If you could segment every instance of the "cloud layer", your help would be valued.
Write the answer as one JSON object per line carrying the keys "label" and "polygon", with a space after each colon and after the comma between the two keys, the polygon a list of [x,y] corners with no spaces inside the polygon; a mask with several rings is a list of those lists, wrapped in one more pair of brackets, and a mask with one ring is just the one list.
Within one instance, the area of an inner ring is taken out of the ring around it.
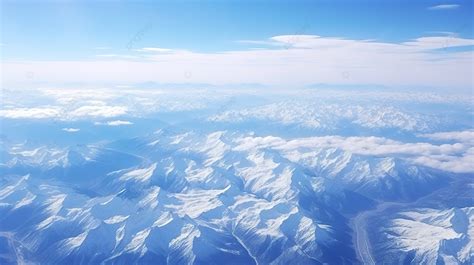
{"label": "cloud layer", "polygon": [[[222,52],[205,53],[164,48],[148,47],[131,51],[126,54],[115,54],[97,57],[93,60],[69,61],[15,61],[3,62],[4,84],[15,85],[34,82],[60,83],[69,82],[118,82],[127,83],[151,81],[166,83],[177,83],[188,82],[217,84],[240,83],[257,83],[277,85],[296,85],[316,83],[328,83],[406,85],[462,87],[472,87],[473,51],[453,52],[447,48],[473,46],[474,40],[449,36],[423,37],[399,43],[391,43],[372,40],[359,40],[308,35],[282,35],[272,37],[266,40],[242,41],[254,46],[246,49]],[[34,73],[33,81],[26,73]]]}

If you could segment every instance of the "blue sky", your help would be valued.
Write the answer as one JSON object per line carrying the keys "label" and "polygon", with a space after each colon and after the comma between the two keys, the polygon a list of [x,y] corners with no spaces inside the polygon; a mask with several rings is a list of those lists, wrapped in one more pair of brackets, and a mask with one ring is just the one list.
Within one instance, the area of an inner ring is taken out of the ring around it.
{"label": "blue sky", "polygon": [[[473,81],[465,74],[472,70],[473,24],[473,1],[402,1],[210,1],[203,3],[196,1],[127,1],[6,1],[2,1],[1,45],[5,84],[15,84],[30,80],[33,72],[37,82],[78,82],[90,78],[91,72],[78,75],[77,68],[96,69],[110,71],[87,82],[107,82],[107,74],[112,71],[114,76],[128,74],[118,82],[127,83],[152,81],[157,82],[254,83],[292,84],[329,83],[431,85],[470,87]],[[278,81],[264,79],[247,74],[252,71],[268,76],[291,72],[288,79]],[[233,78],[213,79],[216,71],[239,73]],[[367,71],[363,73],[359,69],[378,69],[381,64],[394,67],[385,72]],[[288,62],[288,58],[294,59],[292,67],[289,63],[287,69],[275,69],[275,65]],[[324,69],[308,71],[321,66],[331,65],[336,71],[328,72]],[[428,80],[431,76],[452,75],[452,79]],[[62,80],[57,79],[57,72],[71,69]],[[397,73],[406,66],[417,67],[406,73]],[[148,63],[135,65],[117,62],[118,60]],[[314,66],[302,63],[312,57]],[[199,68],[203,63],[213,66],[203,70]],[[136,73],[128,72],[126,68],[141,69]],[[351,72],[351,80],[341,73]],[[323,53],[329,47],[334,53]],[[52,65],[47,62],[69,62]],[[370,80],[370,76],[386,78]],[[398,52],[401,56],[387,57]],[[303,49],[312,51],[304,55]],[[334,60],[341,63],[332,66]],[[239,65],[230,69],[225,66]],[[418,55],[409,58],[409,53]],[[339,49],[342,44],[346,49]],[[241,58],[247,59],[236,63]],[[287,51],[290,47],[296,50]]]}
{"label": "blue sky", "polygon": [[[140,35],[137,46],[155,46],[186,49],[205,52],[224,51],[244,48],[237,40],[263,39],[278,35],[309,34],[331,37],[341,37],[355,39],[373,39],[390,42],[403,41],[440,32],[452,32],[467,38],[473,38],[473,5],[471,1],[351,1],[340,1],[260,1],[256,3],[249,1],[211,1],[203,4],[196,1],[182,1],[178,4],[172,4],[168,1],[163,2],[147,1],[124,2],[120,1],[81,1],[77,2],[61,1],[26,1],[19,3],[12,1],[2,2],[2,38],[4,58],[51,59],[63,59],[80,58],[90,55],[94,47],[109,47],[115,50],[126,49],[130,40]],[[457,8],[442,10],[430,10],[429,7],[442,4],[457,4]]]}

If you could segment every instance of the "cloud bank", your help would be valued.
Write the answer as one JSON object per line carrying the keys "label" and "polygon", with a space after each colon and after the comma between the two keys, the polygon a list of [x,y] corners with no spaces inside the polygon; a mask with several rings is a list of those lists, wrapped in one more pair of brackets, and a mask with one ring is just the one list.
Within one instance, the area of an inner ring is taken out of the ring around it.
{"label": "cloud bank", "polygon": [[450,172],[461,173],[470,173],[474,172],[474,146],[471,139],[460,139],[468,142],[462,141],[450,144],[442,144],[438,145],[424,142],[406,143],[396,141],[382,137],[353,137],[331,136],[301,138],[288,141],[279,137],[268,136],[266,137],[244,137],[237,140],[238,146],[234,149],[238,151],[268,148],[283,151],[292,156],[305,153],[318,148],[337,148],[355,154],[371,156],[390,156],[403,158],[413,163],[430,167]]}

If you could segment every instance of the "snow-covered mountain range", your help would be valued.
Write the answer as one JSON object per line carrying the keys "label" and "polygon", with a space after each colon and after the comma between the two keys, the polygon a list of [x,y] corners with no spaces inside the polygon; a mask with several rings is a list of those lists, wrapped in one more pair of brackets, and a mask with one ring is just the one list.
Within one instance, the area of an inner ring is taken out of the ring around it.
{"label": "snow-covered mountain range", "polygon": [[[420,197],[451,181],[452,174],[412,163],[402,158],[357,154],[338,148],[330,147],[313,149],[287,141],[294,146],[268,145],[272,141],[255,136],[223,131],[201,134],[193,131],[181,132],[161,130],[147,136],[93,146],[87,145],[67,148],[31,147],[24,144],[4,145],[2,166],[2,185],[0,191],[1,240],[8,243],[3,248],[2,260],[7,264],[19,260],[35,263],[128,264],[133,263],[196,264],[288,264],[357,263],[349,220],[354,213],[369,208],[380,200],[404,201]],[[418,223],[424,223],[421,216],[406,228],[403,219],[397,219],[391,229],[402,236],[399,244],[407,245],[401,249],[412,251],[407,244],[415,235]],[[469,238],[460,241],[458,262],[465,261],[471,255],[469,230],[439,233],[440,243],[445,235],[450,235],[446,240],[463,236]],[[432,251],[427,244],[420,255],[433,259],[423,252]],[[453,212],[473,212],[464,208]],[[473,222],[464,220],[464,226]],[[414,214],[407,213],[405,219]]]}

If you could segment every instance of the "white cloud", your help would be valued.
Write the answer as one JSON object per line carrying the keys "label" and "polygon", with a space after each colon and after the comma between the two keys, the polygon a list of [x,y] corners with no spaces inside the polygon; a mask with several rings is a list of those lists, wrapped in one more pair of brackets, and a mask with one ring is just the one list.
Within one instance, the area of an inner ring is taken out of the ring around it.
{"label": "white cloud", "polygon": [[422,134],[419,136],[435,140],[439,140],[452,141],[450,140],[474,144],[474,132],[473,130],[469,130],[467,131],[461,131],[445,132],[441,132],[429,134]]}
{"label": "white cloud", "polygon": [[[410,48],[424,50],[434,49],[438,49],[452,47],[469,46],[474,45],[474,40],[470,39],[465,39],[456,37],[451,35],[452,36],[429,37],[418,38],[412,41],[402,43]],[[472,59],[472,53],[471,56]]]}
{"label": "white cloud", "polygon": [[[242,144],[237,149],[247,149],[249,146],[262,148],[266,146],[284,150],[303,148],[327,148],[325,147],[339,148],[354,153],[364,155],[376,155],[380,156],[387,155],[409,155],[458,154],[466,150],[466,146],[460,143],[450,144],[435,145],[428,143],[405,143],[396,141],[381,137],[353,137],[331,136],[325,136],[321,137],[315,137],[303,138],[287,141],[280,138],[273,138],[268,142],[271,139],[250,138],[244,139]],[[261,145],[262,139],[268,145]]]}
{"label": "white cloud", "polygon": [[421,86],[472,87],[473,51],[457,52],[431,52],[435,49],[470,45],[474,45],[474,40],[459,38],[454,36],[424,37],[400,43],[392,43],[370,40],[358,40],[322,37],[311,35],[283,35],[264,40],[255,40],[270,44],[262,49],[249,49],[224,52],[206,53],[158,48],[143,48],[150,52],[141,54],[141,59],[117,57],[113,60],[71,61],[17,61],[3,62],[4,84],[19,84],[34,82],[26,77],[24,72],[33,71],[35,75],[35,82],[113,82],[124,83],[151,81],[163,83],[180,83],[185,82],[219,84],[240,83],[259,83],[273,85],[302,85],[316,83],[359,84],[408,85]]}
{"label": "white cloud", "polygon": [[113,120],[115,121],[101,122],[96,122],[93,124],[98,125],[102,125],[115,126],[132,125],[133,123],[129,121],[119,120]]}
{"label": "white cloud", "polygon": [[20,119],[27,118],[38,119],[55,118],[59,116],[60,115],[60,111],[56,108],[50,107],[37,107],[33,108],[20,108],[6,109],[0,110],[0,117],[2,117],[14,119]]}
{"label": "white cloud", "polygon": [[245,137],[237,140],[238,146],[234,148],[237,151],[270,148],[288,153],[303,152],[317,148],[337,148],[355,154],[371,156],[394,156],[409,160],[413,163],[451,172],[462,173],[469,173],[474,172],[474,147],[468,143],[458,143],[437,145],[429,143],[405,143],[381,137],[352,137],[332,136],[301,138],[287,141],[278,137],[268,136],[270,137]]}
{"label": "white cloud", "polygon": [[427,9],[432,10],[451,10],[456,9],[460,7],[460,5],[456,4],[442,4],[440,5],[432,6]]}
{"label": "white cloud", "polygon": [[80,131],[80,129],[76,128],[63,128],[62,130],[66,132],[74,133]]}
{"label": "white cloud", "polygon": [[460,156],[451,156],[447,155],[441,156],[424,156],[416,157],[414,160],[415,163],[452,172],[461,173],[474,173],[474,148],[471,147],[464,153]]}

